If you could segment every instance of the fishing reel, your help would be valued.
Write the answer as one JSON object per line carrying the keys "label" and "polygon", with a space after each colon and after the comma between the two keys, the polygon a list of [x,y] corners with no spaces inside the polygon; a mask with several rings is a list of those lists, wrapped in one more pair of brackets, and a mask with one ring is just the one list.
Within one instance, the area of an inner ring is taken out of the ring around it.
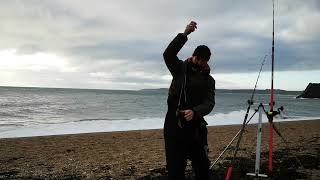
{"label": "fishing reel", "polygon": [[282,106],[275,111],[270,111],[266,112],[267,117],[270,123],[271,122],[273,121],[273,117],[274,117],[279,114],[281,114],[281,113],[284,109],[284,107]]}

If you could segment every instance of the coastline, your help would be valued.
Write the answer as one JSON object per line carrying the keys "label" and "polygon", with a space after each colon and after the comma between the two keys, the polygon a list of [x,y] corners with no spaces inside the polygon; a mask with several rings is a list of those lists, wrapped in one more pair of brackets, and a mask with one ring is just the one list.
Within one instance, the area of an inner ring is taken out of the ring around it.
{"label": "coastline", "polygon": [[[101,178],[108,179],[143,179],[158,178],[166,176],[165,167],[165,160],[164,143],[162,129],[154,130],[142,130],[92,133],[64,135],[29,137],[0,139],[0,179],[97,179]],[[283,177],[287,177],[289,172],[294,177],[311,179],[320,177],[320,171],[319,166],[320,158],[320,120],[305,120],[301,121],[295,121],[277,122],[275,124],[288,142],[288,146],[282,142],[281,138],[274,134],[274,167],[275,179]],[[212,163],[240,128],[240,125],[208,126],[209,156]],[[255,151],[256,127],[255,123],[247,126],[238,155],[240,162],[240,168],[235,172],[242,176],[241,171],[253,172]],[[261,172],[265,168],[267,159],[267,151],[268,147],[267,138],[268,131],[267,124],[264,124],[262,138],[262,163]],[[221,177],[225,174],[228,162],[231,157],[231,152],[225,154],[225,159],[214,167],[213,172],[215,177]],[[304,167],[300,167],[294,160],[296,155]],[[186,171],[190,173],[190,166],[189,164]]]}
{"label": "coastline", "polygon": [[[126,131],[145,130],[153,130],[162,129],[165,117],[159,118],[150,118],[140,119],[136,118],[132,119],[116,120],[79,120],[67,122],[55,123],[46,123],[38,124],[22,125],[17,127],[3,128],[2,129],[0,125],[0,139],[8,138],[31,137],[45,136],[64,135],[78,134],[89,133],[112,132]],[[219,113],[213,115],[209,115],[205,117],[206,121],[208,122],[208,126],[242,125],[243,120],[243,115],[245,113],[244,109],[239,111],[233,111],[227,114]],[[290,121],[303,121],[316,120],[320,119],[320,117],[289,117],[291,118],[275,119],[274,118],[274,122],[279,123]],[[254,124],[258,122],[257,118],[253,118],[249,124]],[[267,116],[263,116],[262,122],[268,122]]]}

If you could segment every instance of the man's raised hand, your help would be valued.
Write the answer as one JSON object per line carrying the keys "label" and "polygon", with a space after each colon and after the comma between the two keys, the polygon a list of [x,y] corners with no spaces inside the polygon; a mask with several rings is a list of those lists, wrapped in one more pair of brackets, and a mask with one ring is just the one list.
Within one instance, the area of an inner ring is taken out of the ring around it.
{"label": "man's raised hand", "polygon": [[182,33],[186,36],[187,36],[191,33],[195,31],[196,28],[197,30],[197,23],[193,21],[191,21],[186,27],[184,33]]}

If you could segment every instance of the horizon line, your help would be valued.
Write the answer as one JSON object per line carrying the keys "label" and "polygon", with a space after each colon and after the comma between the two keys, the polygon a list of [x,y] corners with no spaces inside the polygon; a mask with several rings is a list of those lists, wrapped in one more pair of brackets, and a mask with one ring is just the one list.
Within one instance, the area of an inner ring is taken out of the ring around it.
{"label": "horizon line", "polygon": [[[88,90],[101,90],[118,91],[135,91],[152,90],[168,89],[170,89],[165,87],[157,88],[144,88],[135,90],[133,89],[106,89],[100,88],[102,89],[92,88],[85,88],[67,87],[50,87],[32,86],[12,86],[0,85],[1,89],[2,87],[13,88],[35,88],[52,89],[71,89]],[[242,88],[237,89],[223,88],[217,88],[214,90],[252,90],[252,88],[250,89],[251,88],[246,89]],[[275,89],[273,90],[288,91],[305,91],[303,90],[293,90],[279,89]],[[270,89],[255,89],[258,90],[263,90],[261,91],[272,90]]]}

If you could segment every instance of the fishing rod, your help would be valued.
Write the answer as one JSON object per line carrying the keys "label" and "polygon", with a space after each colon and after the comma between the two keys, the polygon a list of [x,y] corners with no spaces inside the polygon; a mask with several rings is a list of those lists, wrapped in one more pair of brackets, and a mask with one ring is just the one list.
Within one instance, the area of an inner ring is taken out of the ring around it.
{"label": "fishing rod", "polygon": [[276,114],[275,112],[274,114],[273,108],[275,104],[274,93],[274,48],[275,50],[274,45],[275,41],[274,40],[274,0],[273,1],[273,23],[272,42],[272,57],[271,76],[271,87],[270,98],[269,107],[270,105],[270,110],[267,114],[267,115],[269,122],[269,158],[268,169],[270,174],[272,173],[272,169],[273,169],[272,165],[273,159],[273,126],[274,128],[273,122],[273,118]]}
{"label": "fishing rod", "polygon": [[[273,117],[279,113],[278,111],[274,111],[273,108],[275,104],[274,91],[274,41],[274,0],[273,1],[273,21],[272,40],[272,53],[271,76],[271,83],[270,100],[269,104],[270,108],[270,111],[266,113],[269,121],[269,159],[268,168],[270,175],[272,172],[272,163],[273,159],[272,155],[273,151],[273,131],[274,127],[273,122]],[[244,127],[245,125],[245,121],[244,121],[242,126],[238,141],[234,153],[231,165],[229,167],[227,172],[226,179],[227,180],[231,177],[233,166],[235,162],[235,159],[239,146],[242,136]]]}
{"label": "fishing rod", "polygon": [[[273,166],[272,168],[273,156],[272,158],[273,152],[273,130],[275,131],[277,135],[281,138],[284,143],[288,146],[288,142],[286,140],[282,135],[273,122],[273,117],[279,114],[284,109],[282,106],[276,110],[274,110],[275,103],[274,90],[274,67],[275,55],[274,57],[275,50],[274,46],[275,42],[274,33],[274,0],[273,1],[273,15],[272,48],[272,53],[271,80],[270,99],[269,103],[270,109],[271,110],[267,112],[264,108],[262,102],[259,106],[258,111],[260,108],[259,115],[259,121],[257,135],[256,158],[255,173],[247,173],[247,175],[254,176],[255,176],[255,179],[259,179],[259,177],[267,177],[267,175],[261,174],[259,174],[260,164],[261,140],[262,110],[266,114],[269,122],[269,152],[268,171],[272,178],[272,174]],[[235,149],[234,154],[231,165],[229,166],[226,177],[226,180],[229,180],[231,176],[233,168],[233,166],[235,163],[235,159],[243,133],[246,124],[247,124],[246,120],[247,116],[247,113],[240,131],[236,135],[232,140],[233,141],[238,134],[239,134],[239,138]],[[302,166],[302,165],[299,159],[295,156],[296,159],[300,166]],[[248,109],[249,109],[251,105],[249,100],[249,104]],[[228,146],[229,146],[232,142],[230,142]],[[249,119],[251,120],[253,116]],[[217,157],[220,158],[221,156]]]}
{"label": "fishing rod", "polygon": [[[235,164],[235,160],[239,147],[243,134],[246,124],[248,124],[249,121],[247,122],[248,115],[251,107],[252,104],[253,106],[253,100],[256,90],[257,85],[259,80],[263,65],[264,65],[267,55],[265,55],[261,64],[258,76],[252,93],[250,100],[248,100],[248,105],[247,109],[243,122],[242,126],[240,130],[232,140],[229,144],[228,147],[233,142],[238,135],[240,135],[239,136],[234,153],[232,161],[229,167],[228,168],[226,179],[227,180],[230,178],[232,173],[234,164]],[[221,153],[218,158],[219,158],[223,155]],[[226,149],[222,152],[224,153],[226,150]],[[210,167],[211,168],[212,168],[214,164]],[[251,120],[253,116],[249,119]],[[216,163],[217,159],[215,162]]]}

